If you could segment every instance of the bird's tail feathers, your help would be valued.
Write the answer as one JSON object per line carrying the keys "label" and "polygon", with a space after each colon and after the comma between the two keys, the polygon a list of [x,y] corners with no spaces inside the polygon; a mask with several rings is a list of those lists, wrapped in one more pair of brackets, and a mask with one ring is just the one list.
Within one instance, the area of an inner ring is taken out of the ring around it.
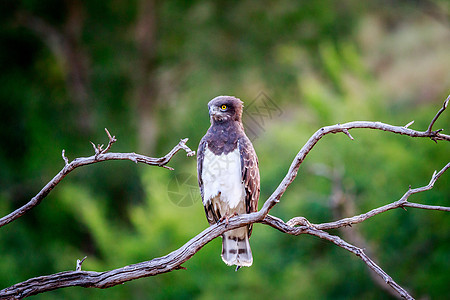
{"label": "bird's tail feathers", "polygon": [[222,260],[228,265],[235,265],[239,267],[244,266],[251,266],[253,261],[252,253],[250,247],[248,234],[248,230],[247,226],[225,232],[222,237],[223,238],[222,245]]}

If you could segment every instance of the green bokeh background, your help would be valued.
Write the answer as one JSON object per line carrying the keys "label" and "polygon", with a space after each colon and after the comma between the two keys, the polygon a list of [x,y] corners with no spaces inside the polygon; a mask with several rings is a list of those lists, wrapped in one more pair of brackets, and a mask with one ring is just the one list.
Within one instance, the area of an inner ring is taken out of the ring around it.
{"label": "green bokeh background", "polygon": [[[291,162],[304,143],[321,126],[357,120],[379,121],[402,126],[414,119],[413,129],[424,131],[450,91],[450,7],[448,1],[358,1],[354,0],[334,1],[161,1],[1,0],[0,19],[0,213],[2,217],[31,199],[63,166],[62,148],[69,160],[94,154],[89,141],[106,145],[105,126],[118,138],[111,152],[136,152],[155,157],[163,156],[182,138],[189,137],[188,145],[194,150],[209,125],[206,102],[220,94],[234,95],[245,101],[244,121],[259,157],[261,177],[261,204],[269,196],[283,178]],[[83,270],[104,271],[162,256],[180,247],[207,226],[199,193],[195,193],[196,159],[179,152],[169,164],[175,171],[124,161],[110,161],[79,168],[67,176],[38,207],[0,230],[0,289],[32,277],[75,269],[76,260],[87,255]],[[104,290],[73,287],[37,295],[31,299],[167,299],[253,299],[368,299],[393,298],[375,282],[365,264],[353,255],[329,243],[310,236],[292,237],[257,223],[251,239],[254,265],[236,272],[220,260],[220,239],[213,240],[184,265],[187,269],[138,280]],[[449,162],[450,145],[446,142],[435,142],[370,130],[352,130],[353,142],[343,134],[325,136],[308,156],[294,182],[271,213],[285,220],[302,215],[315,224],[361,213],[399,199],[408,188],[426,185],[434,172]],[[367,250],[383,269],[417,298],[443,299],[449,296],[450,262],[450,220],[445,212],[412,209],[388,211],[350,229],[330,231]],[[430,191],[410,197],[413,202],[450,206],[450,174],[444,174]],[[450,120],[446,111],[434,126],[449,132]],[[181,206],[170,196],[173,191],[188,195]],[[180,186],[174,184],[180,177],[188,180]]]}

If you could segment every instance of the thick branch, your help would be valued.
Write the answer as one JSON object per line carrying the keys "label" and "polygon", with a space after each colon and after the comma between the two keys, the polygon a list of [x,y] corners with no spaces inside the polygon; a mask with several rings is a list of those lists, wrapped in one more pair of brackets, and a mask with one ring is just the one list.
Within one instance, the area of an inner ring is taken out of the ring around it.
{"label": "thick branch", "polygon": [[252,223],[263,220],[265,216],[260,212],[256,213],[241,215],[230,219],[228,226],[224,223],[208,227],[180,248],[163,257],[156,258],[152,260],[131,265],[109,271],[102,272],[82,271],[69,271],[33,278],[0,291],[0,299],[4,299],[21,298],[61,288],[72,286],[76,286],[100,288],[108,288],[132,280],[144,277],[152,276],[184,268],[181,265],[189,259],[205,245],[228,230],[236,228]]}
{"label": "thick branch", "polygon": [[111,144],[115,142],[115,137],[111,137],[108,131],[106,130],[110,140],[106,149],[102,149],[102,145],[100,146],[94,147],[96,154],[89,157],[75,158],[70,164],[65,156],[64,149],[62,155],[66,165],[63,168],[51,181],[44,186],[38,194],[31,199],[28,203],[0,219],[0,227],[1,227],[17,219],[39,204],[50,192],[65,176],[78,167],[100,162],[110,160],[130,160],[136,163],[140,162],[149,165],[164,167],[170,169],[172,169],[166,165],[177,152],[182,149],[186,151],[188,156],[191,156],[195,154],[186,144],[188,139],[182,139],[168,154],[163,157],[158,158],[154,158],[134,153],[107,153],[111,146]]}

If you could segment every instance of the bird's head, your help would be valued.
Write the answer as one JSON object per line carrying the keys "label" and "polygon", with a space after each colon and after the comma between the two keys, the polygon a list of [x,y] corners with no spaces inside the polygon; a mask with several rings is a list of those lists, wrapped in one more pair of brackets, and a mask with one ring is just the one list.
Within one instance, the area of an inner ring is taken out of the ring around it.
{"label": "bird's head", "polygon": [[210,101],[208,104],[210,118],[212,123],[218,123],[228,121],[236,121],[241,122],[243,106],[243,102],[239,99],[231,96],[218,96]]}

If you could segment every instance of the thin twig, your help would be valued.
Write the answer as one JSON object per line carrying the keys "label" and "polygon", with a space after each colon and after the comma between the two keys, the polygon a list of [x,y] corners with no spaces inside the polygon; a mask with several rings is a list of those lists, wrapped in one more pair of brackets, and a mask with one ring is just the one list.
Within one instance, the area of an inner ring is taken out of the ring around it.
{"label": "thin twig", "polygon": [[403,203],[402,208],[406,210],[405,207],[419,208],[421,209],[434,210],[450,212],[450,207],[440,206],[431,205],[427,205],[416,203],[415,203],[408,202],[404,204]]}
{"label": "thin twig", "polygon": [[407,128],[412,125],[415,121],[413,120],[404,126],[402,127]]}
{"label": "thin twig", "polygon": [[81,267],[83,263],[87,257],[86,255],[84,258],[80,260],[78,259],[77,258],[76,271],[81,271]]}
{"label": "thin twig", "polygon": [[102,152],[102,154],[106,153],[111,148],[112,144],[116,142],[118,140],[114,137],[116,136],[111,136],[111,135],[106,127],[105,130],[109,139],[108,145],[107,146]]}
{"label": "thin twig", "polygon": [[62,157],[65,163],[65,167],[66,166],[69,164],[68,159],[65,155],[65,151],[63,148],[62,153]]}
{"label": "thin twig", "polygon": [[[426,132],[428,133],[432,133],[432,128],[434,124],[439,117],[442,112],[446,109],[450,100],[450,94],[444,102],[442,107],[441,108],[434,117],[430,123],[428,128]],[[437,131],[438,132],[442,130]]]}
{"label": "thin twig", "polygon": [[99,154],[99,150],[97,146],[91,141],[90,142],[93,148],[96,155],[98,155]]}
{"label": "thin twig", "polygon": [[354,139],[347,129],[343,129],[343,133],[345,133],[351,140],[355,140]]}

